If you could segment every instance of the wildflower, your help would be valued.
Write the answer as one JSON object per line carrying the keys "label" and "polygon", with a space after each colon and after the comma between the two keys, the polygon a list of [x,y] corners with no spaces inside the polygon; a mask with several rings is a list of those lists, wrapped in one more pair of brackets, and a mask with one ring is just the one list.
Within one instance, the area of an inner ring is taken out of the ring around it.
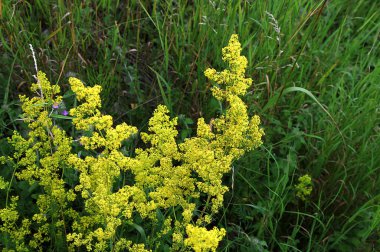
{"label": "wildflower", "polygon": [[207,228],[194,226],[190,224],[186,226],[186,232],[188,236],[189,237],[184,240],[185,245],[192,248],[195,252],[211,251],[215,251],[218,246],[220,240],[225,236],[227,230],[223,229],[223,228],[219,230],[219,229],[215,227],[211,230],[209,230],[205,229]]}
{"label": "wildflower", "polygon": [[[253,80],[244,77],[248,59],[240,55],[242,49],[237,36],[233,34],[227,47],[222,50],[223,58],[228,64],[228,69],[219,72],[214,69],[205,70],[205,76],[217,84],[212,89],[213,96],[227,106],[224,114],[208,123],[202,118],[198,119],[197,135],[178,144],[177,117],[171,119],[168,108],[162,105],[157,107],[149,121],[148,133],[141,133],[141,138],[148,147],[144,149],[136,149],[134,157],[126,156],[122,149],[122,141],[131,137],[138,132],[137,128],[124,123],[114,126],[113,116],[101,114],[100,85],[89,87],[77,78],[70,78],[69,82],[79,104],[68,111],[59,95],[60,89],[58,85],[51,85],[43,72],[38,72],[38,83],[31,86],[32,91],[40,91],[41,96],[30,98],[21,95],[22,107],[30,130],[26,138],[16,131],[10,141],[16,151],[12,158],[17,161],[16,178],[42,187],[43,193],[38,195],[37,202],[38,212],[30,219],[23,220],[23,227],[16,229],[15,223],[21,223],[15,203],[5,210],[0,209],[1,230],[20,243],[28,241],[29,247],[35,249],[55,240],[50,239],[49,230],[65,229],[69,250],[107,251],[110,241],[117,239],[119,230],[127,223],[134,223],[137,215],[144,225],[157,224],[159,220],[157,213],[171,213],[173,208],[183,213],[172,216],[166,215],[159,236],[171,236],[172,251],[177,251],[191,248],[195,251],[215,251],[226,233],[224,229],[212,228],[208,230],[204,226],[212,223],[213,214],[217,213],[222,205],[224,195],[228,190],[222,179],[225,174],[231,171],[232,163],[247,151],[257,148],[262,142],[263,130],[259,128],[260,119],[257,115],[250,117],[246,106],[240,96],[244,95]],[[81,155],[71,148],[72,140],[49,116],[48,111],[52,109],[51,113],[73,116],[72,124],[80,137],[77,141],[87,150],[85,155]],[[143,243],[139,244],[121,237],[112,248],[116,251],[148,251]],[[78,184],[72,189],[67,189],[63,168],[76,170]],[[121,178],[121,171],[130,174],[133,182],[118,186],[114,183]],[[77,212],[69,202],[83,200],[83,212]],[[9,183],[0,177],[0,189],[5,189]],[[155,237],[149,237],[149,241],[160,240]],[[195,215],[201,208],[203,214]],[[301,195],[308,195],[306,188]],[[207,202],[200,200],[207,195]],[[6,161],[0,156],[0,164]],[[66,224],[72,223],[71,227],[65,228]],[[29,226],[37,227],[29,230]]]}
{"label": "wildflower", "polygon": [[310,176],[311,175],[306,174],[298,179],[298,183],[295,187],[296,191],[296,196],[300,198],[301,200],[306,201],[308,196],[311,194],[312,190],[312,180]]}

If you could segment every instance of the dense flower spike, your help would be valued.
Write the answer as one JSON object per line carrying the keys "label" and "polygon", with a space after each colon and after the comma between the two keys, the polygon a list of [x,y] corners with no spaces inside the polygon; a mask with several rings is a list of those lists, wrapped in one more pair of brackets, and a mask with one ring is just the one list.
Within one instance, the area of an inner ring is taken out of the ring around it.
{"label": "dense flower spike", "polygon": [[[263,130],[259,128],[260,120],[258,116],[249,117],[246,106],[240,97],[245,94],[253,80],[244,76],[248,60],[240,54],[242,50],[237,35],[233,35],[227,47],[222,49],[223,59],[229,64],[229,69],[218,72],[214,69],[207,69],[204,74],[215,84],[211,91],[217,99],[227,105],[223,115],[207,124],[203,118],[198,118],[196,135],[178,144],[177,118],[170,118],[168,108],[162,105],[158,106],[150,120],[147,133],[141,133],[141,138],[148,148],[137,148],[135,152],[127,151],[123,142],[137,134],[137,128],[124,123],[114,126],[112,117],[101,113],[100,86],[87,87],[80,79],[70,78],[69,83],[80,105],[58,113],[62,99],[58,85],[51,85],[43,73],[38,73],[38,83],[32,85],[31,90],[39,95],[33,98],[20,97],[23,104],[24,120],[28,123],[30,131],[24,137],[16,131],[10,140],[15,150],[14,156],[0,160],[14,165],[16,178],[41,188],[36,201],[38,209],[32,216],[21,216],[17,211],[17,197],[12,197],[4,209],[0,209],[0,217],[2,221],[1,232],[8,234],[12,241],[8,246],[23,250],[40,248],[51,241],[49,234],[52,230],[65,239],[69,250],[106,251],[146,251],[157,250],[168,240],[173,250],[215,251],[227,231],[215,227],[207,228],[223,204],[223,197],[228,188],[222,181],[223,175],[230,172],[232,163],[247,151],[254,149],[262,144]],[[78,147],[57,123],[52,114],[60,117],[70,115]],[[138,243],[122,232],[133,232],[132,226],[142,235],[149,231],[150,235],[144,238],[144,243]],[[11,183],[0,177],[0,189],[6,189]]]}
{"label": "dense flower spike", "polygon": [[[22,103],[23,115],[24,121],[28,123],[29,130],[25,138],[20,133],[16,132],[9,141],[14,146],[15,150],[13,157],[8,157],[7,161],[14,164],[15,176],[17,179],[26,181],[32,186],[39,186],[43,188],[44,194],[38,195],[37,201],[38,211],[34,213],[31,219],[21,219],[22,224],[18,229],[16,225],[18,221],[19,217],[14,216],[14,231],[8,233],[12,236],[18,237],[14,241],[16,244],[26,244],[20,241],[32,231],[25,230],[25,228],[31,225],[37,228],[38,230],[29,241],[29,247],[34,248],[41,247],[41,244],[50,240],[48,233],[48,228],[58,228],[59,222],[52,224],[52,220],[64,217],[66,213],[65,211],[69,202],[74,200],[75,195],[71,189],[67,190],[64,186],[65,182],[62,178],[62,172],[67,166],[65,161],[68,157],[71,151],[71,140],[61,128],[54,124],[54,120],[50,117],[52,105],[61,102],[62,97],[58,95],[60,91],[59,86],[50,84],[44,73],[39,72],[37,76],[37,83],[31,85],[31,90],[37,93],[43,93],[44,97],[38,96],[30,99],[24,96],[19,96]],[[14,210],[16,198],[12,198],[12,203],[8,212]],[[4,220],[5,209],[2,209],[2,213],[0,213],[0,218]],[[51,211],[53,206],[58,211]],[[23,250],[21,245],[17,250]]]}

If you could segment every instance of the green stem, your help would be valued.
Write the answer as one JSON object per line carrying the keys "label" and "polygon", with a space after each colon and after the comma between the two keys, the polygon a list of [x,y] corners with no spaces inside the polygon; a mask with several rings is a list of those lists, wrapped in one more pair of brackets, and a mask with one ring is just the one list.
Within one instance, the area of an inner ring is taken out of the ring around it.
{"label": "green stem", "polygon": [[14,166],[16,166],[12,174],[11,181],[10,179],[9,185],[7,190],[6,199],[5,207],[7,208],[8,206],[8,201],[10,189],[12,185],[12,184],[15,174],[17,167],[17,165]]}

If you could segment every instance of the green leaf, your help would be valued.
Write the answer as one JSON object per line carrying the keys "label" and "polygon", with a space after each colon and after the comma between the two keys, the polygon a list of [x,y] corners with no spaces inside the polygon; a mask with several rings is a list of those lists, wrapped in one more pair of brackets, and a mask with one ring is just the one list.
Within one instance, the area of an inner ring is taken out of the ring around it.
{"label": "green leaf", "polygon": [[62,119],[69,120],[73,119],[75,117],[61,115],[55,114],[51,114],[50,117],[58,119]]}
{"label": "green leaf", "polygon": [[140,234],[143,240],[144,243],[147,239],[146,240],[146,235],[144,230],[140,225],[130,222],[128,222],[128,224],[134,227]]}

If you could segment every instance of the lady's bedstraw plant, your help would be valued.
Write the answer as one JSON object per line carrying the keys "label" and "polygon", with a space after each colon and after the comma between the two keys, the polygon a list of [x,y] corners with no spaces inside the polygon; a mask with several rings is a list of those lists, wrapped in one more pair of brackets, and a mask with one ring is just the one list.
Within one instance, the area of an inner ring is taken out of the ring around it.
{"label": "lady's bedstraw plant", "polygon": [[302,200],[303,201],[307,201],[309,198],[311,194],[312,190],[312,179],[310,175],[306,174],[307,175],[304,175],[299,178],[298,179],[298,183],[295,187],[296,192],[296,196]]}
{"label": "lady's bedstraw plant", "polygon": [[[114,127],[112,116],[101,114],[100,86],[87,87],[78,79],[70,77],[69,82],[80,104],[69,111],[74,128],[80,136],[80,152],[73,148],[73,139],[52,119],[52,107],[62,102],[59,86],[50,84],[43,73],[38,73],[38,84],[33,84],[31,89],[41,95],[30,99],[24,96],[19,97],[23,103],[24,119],[30,130],[25,137],[16,132],[10,140],[15,149],[13,157],[2,158],[4,164],[13,165],[14,175],[10,181],[0,180],[0,189],[8,190],[6,205],[0,212],[2,235],[9,239],[4,247],[24,251],[45,248],[61,240],[65,250],[110,251],[141,251],[162,250],[170,246],[174,250],[215,251],[226,232],[223,228],[213,227],[213,218],[223,204],[223,194],[229,190],[222,182],[223,175],[230,172],[232,163],[246,152],[262,144],[263,130],[259,128],[259,116],[248,117],[246,105],[240,98],[252,83],[252,79],[244,77],[247,61],[241,54],[241,46],[236,35],[232,35],[227,47],[223,48],[223,60],[228,63],[229,69],[218,73],[215,69],[206,69],[205,76],[217,84],[212,88],[213,96],[228,107],[223,115],[207,124],[203,118],[198,119],[196,136],[177,144],[177,118],[170,118],[168,109],[162,105],[158,106],[149,122],[148,133],[141,133],[141,139],[148,145],[147,149],[136,149],[134,155],[126,156],[122,151],[122,142],[137,133],[137,129],[124,123]],[[21,215],[18,211],[17,203],[19,199],[10,188],[15,180],[28,182],[30,186],[37,186],[41,189],[36,201],[38,208],[34,213]],[[69,186],[67,173],[78,175],[75,186]],[[116,182],[122,175],[128,178],[120,187]]]}

